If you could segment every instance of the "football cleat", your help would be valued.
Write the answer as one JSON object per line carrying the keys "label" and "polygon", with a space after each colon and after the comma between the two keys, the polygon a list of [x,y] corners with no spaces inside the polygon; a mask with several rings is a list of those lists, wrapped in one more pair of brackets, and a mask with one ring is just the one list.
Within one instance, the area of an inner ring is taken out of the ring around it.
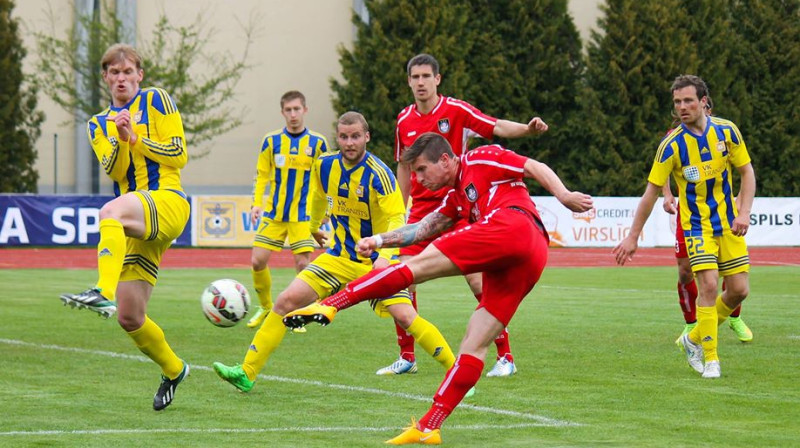
{"label": "football cleat", "polygon": [[99,289],[95,287],[77,294],[61,294],[60,299],[64,305],[68,305],[74,308],[81,309],[85,308],[96,313],[101,316],[107,318],[113,316],[116,312],[116,305],[111,301],[102,296]]}
{"label": "football cleat", "polygon": [[376,371],[376,375],[390,375],[413,374],[417,373],[418,369],[417,368],[416,362],[407,360],[403,358],[400,358],[394,362],[390,365],[382,368]]}
{"label": "football cleat", "polygon": [[704,373],[704,355],[702,345],[692,342],[687,333],[679,338],[680,344],[687,358],[687,362],[693,369],[699,373]]}
{"label": "football cleat", "polygon": [[697,324],[696,322],[692,323],[686,323],[682,332],[679,337],[675,340],[675,343],[679,350],[683,351],[683,347],[680,342],[681,337],[689,333]]}
{"label": "football cleat", "polygon": [[717,360],[713,361],[710,361],[705,364],[702,376],[704,378],[712,378],[710,379],[720,378],[721,374],[720,362]]}
{"label": "football cleat", "polygon": [[740,317],[730,317],[729,320],[729,326],[735,333],[740,341],[744,343],[753,341],[753,334],[749,327],[745,323]]}
{"label": "football cleat", "polygon": [[258,328],[263,322],[271,310],[258,306],[254,313],[253,317],[250,318],[246,324],[248,328]]}
{"label": "football cleat", "polygon": [[189,374],[189,365],[184,362],[184,367],[176,379],[170,379],[162,374],[161,379],[161,383],[154,397],[153,406],[154,410],[159,411],[164,409],[170,405],[174,398],[177,387]]}
{"label": "football cleat", "polygon": [[218,362],[213,362],[213,369],[219,377],[243,392],[249,392],[253,387],[255,381],[248,378],[241,365],[230,366],[230,367]]}
{"label": "football cleat", "polygon": [[309,323],[316,322],[323,326],[330,324],[333,320],[338,310],[334,307],[314,303],[307,306],[291,312],[287,313],[283,320],[284,325],[290,328],[298,328],[303,327]]}
{"label": "football cleat", "polygon": [[411,444],[434,445],[438,445],[442,443],[440,429],[430,430],[426,432],[418,429],[416,423],[412,417],[412,420],[410,426],[405,428],[401,434],[385,442],[387,445],[404,445]]}
{"label": "football cleat", "polygon": [[517,369],[513,361],[509,361],[505,356],[497,360],[495,366],[485,375],[488,377],[505,377],[510,376],[516,373]]}

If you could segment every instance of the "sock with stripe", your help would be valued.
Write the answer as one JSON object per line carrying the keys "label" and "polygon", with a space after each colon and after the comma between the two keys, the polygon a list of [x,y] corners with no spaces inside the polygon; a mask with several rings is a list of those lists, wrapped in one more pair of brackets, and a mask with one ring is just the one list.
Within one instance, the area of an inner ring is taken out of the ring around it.
{"label": "sock with stripe", "polygon": [[178,377],[183,369],[183,362],[173,351],[167,342],[163,331],[158,325],[147,316],[145,316],[145,321],[142,327],[136,330],[127,333],[134,341],[139,350],[160,366],[164,375],[170,379],[174,379]]}
{"label": "sock with stripe", "polygon": [[126,247],[126,238],[122,224],[116,219],[107,218],[100,221],[99,226],[100,239],[97,247],[98,267],[98,281],[96,286],[104,297],[109,300],[114,300],[125,257]]}
{"label": "sock with stripe", "polygon": [[262,369],[270,356],[281,343],[285,335],[287,330],[282,321],[284,316],[279,315],[274,311],[269,313],[261,326],[255,335],[246,353],[242,367],[250,380],[255,380],[256,376]]}
{"label": "sock with stripe", "polygon": [[698,296],[698,292],[695,280],[694,279],[689,283],[684,285],[679,282],[678,281],[677,288],[679,300],[679,304],[685,320],[685,323],[689,324],[697,322],[696,311],[696,301]]}
{"label": "sock with stripe", "polygon": [[420,430],[440,428],[445,419],[450,415],[466,394],[479,380],[484,364],[479,358],[466,354],[460,354],[454,365],[447,373],[445,378],[433,398],[433,404],[429,410],[419,421],[418,426]]}
{"label": "sock with stripe", "polygon": [[332,306],[340,310],[348,308],[365,300],[389,297],[413,284],[413,273],[403,262],[382,269],[374,270],[347,285],[345,289],[327,298],[320,303],[323,305]]}

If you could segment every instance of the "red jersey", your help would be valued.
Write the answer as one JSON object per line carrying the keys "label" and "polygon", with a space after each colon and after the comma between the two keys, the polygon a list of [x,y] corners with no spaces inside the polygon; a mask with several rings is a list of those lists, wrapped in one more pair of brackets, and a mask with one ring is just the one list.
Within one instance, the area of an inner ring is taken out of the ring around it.
{"label": "red jersey", "polygon": [[460,165],[457,175],[457,185],[449,191],[436,211],[449,217],[455,221],[465,219],[470,223],[478,222],[497,209],[513,207],[529,212],[537,221],[541,222],[534,203],[531,199],[526,185],[523,180],[524,166],[527,158],[497,145],[479,147],[460,156]]}
{"label": "red jersey", "polygon": [[[479,109],[464,101],[439,95],[439,101],[430,113],[422,115],[417,109],[416,103],[408,106],[401,111],[397,118],[395,148],[395,160],[399,162],[403,152],[414,143],[417,137],[427,132],[435,132],[446,138],[450,144],[454,153],[458,156],[462,155],[467,149],[467,140],[471,137],[480,136],[490,140],[492,136],[497,119],[482,113]],[[428,190],[416,181],[415,173],[411,172],[411,180],[412,214],[423,201],[434,201],[438,203],[447,192],[448,187],[435,192]]]}

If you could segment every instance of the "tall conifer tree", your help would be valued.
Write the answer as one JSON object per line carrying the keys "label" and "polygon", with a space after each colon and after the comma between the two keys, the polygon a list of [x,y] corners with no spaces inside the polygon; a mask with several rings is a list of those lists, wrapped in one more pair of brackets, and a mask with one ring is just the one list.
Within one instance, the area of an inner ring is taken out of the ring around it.
{"label": "tall conifer tree", "polygon": [[0,192],[37,192],[38,173],[34,166],[37,155],[34,145],[40,134],[40,125],[44,118],[42,112],[36,111],[37,101],[35,87],[25,85],[22,63],[26,53],[18,32],[18,21],[12,17],[12,11],[15,6],[13,0],[0,0],[0,108]]}

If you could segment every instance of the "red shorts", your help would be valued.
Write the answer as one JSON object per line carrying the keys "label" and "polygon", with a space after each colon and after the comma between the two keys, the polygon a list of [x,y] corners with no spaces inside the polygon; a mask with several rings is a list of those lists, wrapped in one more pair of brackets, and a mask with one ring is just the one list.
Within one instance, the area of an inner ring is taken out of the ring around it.
{"label": "red shorts", "polygon": [[676,213],[676,223],[675,250],[675,258],[688,258],[688,253],[686,247],[685,241],[684,234],[681,224],[681,220],[680,209],[678,209]]}
{"label": "red shorts", "polygon": [[465,274],[482,272],[483,285],[482,298],[477,308],[483,307],[503,324],[507,326],[521,302],[532,289],[540,277],[546,264],[548,253],[548,241],[543,229],[539,227],[529,213],[517,209],[504,208],[495,210],[480,222],[467,225],[441,236],[432,243]]}
{"label": "red shorts", "polygon": [[[435,200],[433,201],[424,201],[412,202],[412,207],[406,224],[412,224],[418,222],[441,205],[441,200]],[[433,237],[399,249],[399,256],[413,256],[420,253],[437,238]]]}

